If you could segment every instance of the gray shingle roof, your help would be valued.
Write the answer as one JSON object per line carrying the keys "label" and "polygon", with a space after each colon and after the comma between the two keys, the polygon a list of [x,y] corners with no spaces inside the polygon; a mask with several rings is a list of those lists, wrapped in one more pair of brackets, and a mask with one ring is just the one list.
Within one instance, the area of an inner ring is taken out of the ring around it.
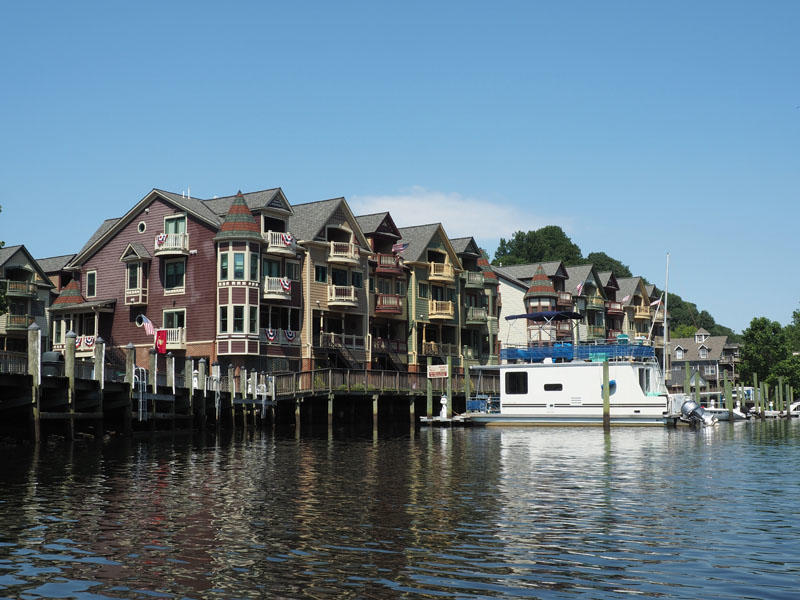
{"label": "gray shingle roof", "polygon": [[154,188],[154,191],[160,194],[182,209],[218,226],[221,224],[221,220],[200,198],[186,197],[160,189]]}
{"label": "gray shingle roof", "polygon": [[503,271],[509,276],[516,278],[523,281],[528,281],[532,279],[535,274],[538,267],[541,264],[544,271],[549,278],[557,275],[560,268],[562,268],[562,263],[559,261],[549,261],[551,262],[534,263],[519,265],[510,265],[502,267]]}
{"label": "gray shingle roof", "polygon": [[410,261],[427,262],[427,257],[426,250],[430,242],[434,235],[440,227],[439,223],[399,228],[401,236],[401,242],[409,245],[401,254],[404,259]]}
{"label": "gray shingle roof", "polygon": [[21,245],[16,245],[12,246],[5,246],[0,249],[0,265],[2,265],[21,248],[24,247]]}
{"label": "gray shingle roof", "polygon": [[[270,189],[257,191],[242,194],[248,207],[252,210],[259,210],[267,207],[273,199],[282,194],[282,189],[280,187]],[[202,201],[205,206],[212,212],[219,217],[224,217],[227,213],[236,196],[234,195],[211,199],[207,199]],[[288,210],[291,211],[291,207],[287,202]]]}
{"label": "gray shingle roof", "polygon": [[492,265],[491,266],[492,271],[500,278],[506,281],[511,284],[519,287],[522,289],[527,290],[528,284],[520,280],[506,272],[505,268]]}
{"label": "gray shingle roof", "polygon": [[[673,358],[673,362],[692,361],[718,361],[722,356],[722,352],[727,342],[727,336],[710,336],[700,343],[696,342],[694,337],[686,338],[677,338],[669,341],[670,352]],[[681,347],[684,351],[684,355],[683,359],[676,360],[674,357],[676,348]],[[708,353],[707,358],[700,358],[699,351],[702,346],[708,348]]]}
{"label": "gray shingle roof", "polygon": [[478,257],[480,256],[480,249],[472,236],[467,236],[469,237],[453,238],[450,240],[453,247],[457,254],[463,254],[468,252]]}
{"label": "gray shingle roof", "polygon": [[578,266],[566,267],[568,277],[565,281],[565,291],[573,294],[577,294],[577,286],[589,280],[593,283],[595,283],[595,279],[592,275],[592,265],[576,265]]}
{"label": "gray shingle roof", "polygon": [[[632,277],[630,278],[619,278],[617,281],[619,288],[616,295],[617,297],[617,301],[622,303],[624,305],[629,305],[632,303],[634,295],[639,294],[640,292],[639,286],[641,279],[640,277]],[[627,301],[622,301],[626,296],[630,296]]]}
{"label": "gray shingle roof", "polygon": [[37,259],[37,261],[45,273],[55,273],[64,269],[64,268],[75,256],[75,254],[70,254],[66,255]]}
{"label": "gray shingle roof", "polygon": [[357,216],[356,219],[363,233],[368,234],[376,232],[378,228],[388,214],[388,210],[383,212]]}
{"label": "gray shingle roof", "polygon": [[[337,209],[342,205],[350,212],[349,208],[344,197],[337,198],[294,205],[292,206],[294,213],[288,220],[289,230],[298,241],[325,241],[325,226],[332,217]],[[363,248],[369,250],[369,245],[354,216],[356,229],[354,233],[356,242]]]}
{"label": "gray shingle roof", "polygon": [[598,278],[601,285],[605,288],[611,287],[613,289],[618,289],[618,282],[612,271],[606,271],[598,273]]}

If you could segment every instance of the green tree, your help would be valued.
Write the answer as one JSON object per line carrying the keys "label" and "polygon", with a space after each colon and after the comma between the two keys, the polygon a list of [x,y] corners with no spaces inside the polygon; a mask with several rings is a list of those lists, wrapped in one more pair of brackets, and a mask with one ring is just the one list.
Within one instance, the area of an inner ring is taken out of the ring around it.
{"label": "green tree", "polygon": [[611,271],[616,278],[633,277],[629,267],[618,260],[611,257],[604,252],[593,252],[588,254],[582,262],[584,264],[593,264],[597,272]]}
{"label": "green tree", "polygon": [[670,331],[670,339],[683,338],[687,338],[694,337],[697,328],[693,326],[685,324],[680,324]]}
{"label": "green tree", "polygon": [[567,264],[579,264],[582,259],[581,250],[563,231],[559,226],[549,225],[534,231],[523,232],[518,230],[509,241],[501,238],[492,264],[503,265],[523,264],[552,261],[561,261]]}
{"label": "green tree", "polygon": [[800,310],[795,310],[792,314],[792,321],[785,329],[788,344],[790,350],[796,352],[800,352]]}
{"label": "green tree", "polygon": [[742,343],[740,349],[741,364],[740,371],[743,380],[749,382],[752,378],[753,374],[757,374],[760,381],[766,381],[773,367],[791,357],[786,338],[786,334],[779,322],[769,320],[765,317],[759,317],[752,320],[749,327],[742,333]]}
{"label": "green tree", "polygon": [[796,390],[800,390],[800,355],[791,355],[773,366],[770,374],[766,380],[771,386],[777,385],[779,377],[784,377],[784,384],[788,384]]}

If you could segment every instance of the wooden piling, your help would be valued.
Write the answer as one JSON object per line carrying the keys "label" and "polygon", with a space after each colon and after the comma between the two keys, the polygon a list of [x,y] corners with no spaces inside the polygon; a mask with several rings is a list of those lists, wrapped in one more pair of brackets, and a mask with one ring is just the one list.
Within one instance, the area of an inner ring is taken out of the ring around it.
{"label": "wooden piling", "polygon": [[379,395],[375,393],[372,397],[372,410],[373,424],[373,428],[378,428],[379,412],[379,403],[378,405]]}
{"label": "wooden piling", "polygon": [[427,359],[427,365],[428,369],[426,372],[426,414],[428,418],[432,418],[433,414],[432,387],[432,383],[431,379],[427,375],[428,371],[429,371],[432,364],[432,357],[428,356]]}
{"label": "wooden piling", "polygon": [[609,368],[608,360],[603,360],[603,367],[603,426],[605,430],[610,430],[610,391]]}
{"label": "wooden piling", "polygon": [[135,366],[135,347],[132,343],[128,343],[124,348],[125,356],[125,382],[129,384],[128,393],[128,403],[124,410],[123,417],[123,426],[126,434],[130,434],[132,430],[132,413],[131,402],[134,396],[135,390],[134,376]]}
{"label": "wooden piling", "polygon": [[452,357],[447,355],[447,370],[448,374],[446,388],[447,404],[447,408],[446,415],[447,413],[447,418],[451,419],[453,416],[453,407],[452,384],[452,380],[453,376],[452,371]]}
{"label": "wooden piling", "polygon": [[729,415],[729,419],[732,423],[733,419],[733,404],[732,391],[730,383],[728,379],[727,371],[723,371],[723,380],[725,400],[726,407],[728,411]]}
{"label": "wooden piling", "polygon": [[41,438],[40,417],[40,395],[41,373],[41,350],[40,346],[41,342],[40,329],[35,322],[28,329],[27,335],[28,347],[28,359],[27,372],[31,376],[32,382],[31,411],[30,415],[31,429],[35,442],[39,442]]}
{"label": "wooden piling", "polygon": [[69,417],[67,421],[67,437],[70,441],[75,439],[75,404],[76,400],[75,395],[75,358],[77,334],[70,330],[65,336],[65,375],[68,380],[68,388],[67,392],[68,408]]}
{"label": "wooden piling", "polygon": [[327,422],[329,427],[333,427],[334,411],[334,395],[331,391],[327,397]]}
{"label": "wooden piling", "polygon": [[104,426],[103,419],[104,408],[105,358],[105,343],[102,337],[98,336],[96,337],[93,356],[94,362],[94,373],[98,388],[98,403],[95,410],[100,415],[95,421],[95,438],[100,440],[103,436],[103,430]]}

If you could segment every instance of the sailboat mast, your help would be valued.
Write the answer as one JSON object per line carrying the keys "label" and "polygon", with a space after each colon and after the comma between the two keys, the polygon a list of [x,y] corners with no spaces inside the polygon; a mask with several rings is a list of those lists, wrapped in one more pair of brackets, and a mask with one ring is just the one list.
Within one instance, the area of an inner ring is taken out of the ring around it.
{"label": "sailboat mast", "polygon": [[668,292],[669,270],[669,261],[670,255],[667,251],[666,262],[665,289],[664,292],[664,304],[663,308],[664,312],[663,319],[664,328],[663,345],[663,376],[666,384],[667,374],[667,365],[668,347],[669,335],[667,314],[668,302]]}

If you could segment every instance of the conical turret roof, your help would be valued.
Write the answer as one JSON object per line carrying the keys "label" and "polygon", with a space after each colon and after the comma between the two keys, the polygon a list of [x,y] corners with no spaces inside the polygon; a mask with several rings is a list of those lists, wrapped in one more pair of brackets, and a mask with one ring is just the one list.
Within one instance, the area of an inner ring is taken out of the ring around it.
{"label": "conical turret roof", "polygon": [[262,242],[258,224],[252,215],[246,203],[241,191],[239,191],[232,203],[227,213],[219,232],[214,239],[215,242],[228,240]]}
{"label": "conical turret roof", "polygon": [[53,305],[65,305],[86,303],[86,301],[81,294],[79,282],[73,279],[65,288],[63,288],[58,297],[53,301]]}
{"label": "conical turret roof", "polygon": [[546,274],[541,264],[539,264],[533,278],[530,286],[525,295],[525,299],[532,297],[549,297],[556,298],[557,294],[552,282]]}

